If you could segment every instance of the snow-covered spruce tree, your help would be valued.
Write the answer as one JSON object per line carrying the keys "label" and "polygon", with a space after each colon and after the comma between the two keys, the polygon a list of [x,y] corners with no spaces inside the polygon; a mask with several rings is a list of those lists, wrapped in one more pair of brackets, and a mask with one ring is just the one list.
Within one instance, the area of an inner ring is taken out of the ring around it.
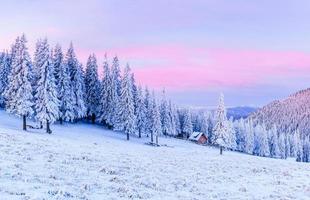
{"label": "snow-covered spruce tree", "polygon": [[140,85],[138,88],[136,100],[136,104],[137,108],[136,109],[136,118],[138,134],[139,138],[141,138],[144,131],[145,131],[146,119],[146,110],[144,102],[144,98],[142,88]]}
{"label": "snow-covered spruce tree", "polygon": [[169,106],[168,104],[169,110],[169,118],[171,122],[171,136],[177,136],[178,132],[177,131],[178,122],[177,121],[177,115],[174,113],[176,112],[174,108],[174,106],[170,100],[169,101]]}
{"label": "snow-covered spruce tree", "polygon": [[213,134],[213,130],[215,122],[214,123],[214,118],[211,112],[208,111],[206,114],[207,119],[205,120],[207,120],[208,130],[207,134],[208,138],[208,142],[209,144],[213,144],[213,143],[212,139],[214,138]]}
{"label": "snow-covered spruce tree", "polygon": [[215,124],[213,130],[213,139],[212,137],[213,144],[218,145],[220,148],[220,154],[222,154],[223,148],[228,147],[229,142],[228,144],[229,133],[230,129],[227,121],[225,105],[224,104],[224,96],[225,95],[221,94],[219,100],[218,108],[217,108],[215,116]]}
{"label": "snow-covered spruce tree", "polygon": [[30,70],[31,61],[26,44],[27,42],[25,35],[22,35],[20,38],[18,37],[14,46],[15,53],[12,62],[12,68],[9,77],[9,84],[4,94],[7,101],[6,104],[6,110],[11,113],[15,114],[15,115],[23,117],[23,130],[26,130],[26,117],[27,117],[33,114],[33,98],[31,82]]}
{"label": "snow-covered spruce tree", "polygon": [[121,81],[120,70],[118,56],[114,57],[111,69],[111,89],[112,105],[113,105],[111,108],[111,120],[113,127],[114,130],[118,131],[122,130],[122,125],[121,116],[119,115],[120,111],[120,97]]}
{"label": "snow-covered spruce tree", "polygon": [[191,111],[188,109],[186,109],[184,113],[183,122],[182,131],[183,135],[186,139],[190,137],[190,136],[193,132],[193,126],[191,118]]}
{"label": "snow-covered spruce tree", "polygon": [[175,119],[176,127],[176,134],[177,136],[181,136],[182,132],[180,117],[179,112],[179,108],[175,105],[173,105],[173,114]]}
{"label": "snow-covered spruce tree", "polygon": [[279,136],[278,140],[279,146],[279,156],[281,159],[285,159],[286,158],[285,151],[285,138],[284,133],[280,133]]}
{"label": "snow-covered spruce tree", "polygon": [[279,157],[278,156],[282,157],[280,153],[281,146],[279,150],[279,146],[280,140],[278,140],[278,135],[276,126],[274,124],[273,128],[268,131],[269,139],[268,137],[269,145],[270,157],[275,158]]}
{"label": "snow-covered spruce tree", "polygon": [[255,128],[255,145],[254,150],[255,154],[259,156],[266,157],[270,155],[268,141],[266,128],[264,124],[262,125],[258,124]]}
{"label": "snow-covered spruce tree", "polygon": [[302,162],[303,156],[303,142],[299,134],[297,137],[296,156],[296,161],[298,162]]}
{"label": "snow-covered spruce tree", "polygon": [[243,118],[241,118],[241,119],[234,122],[233,125],[234,123],[234,127],[236,134],[236,143],[237,147],[236,148],[237,151],[244,152],[245,150],[245,122]]}
{"label": "snow-covered spruce tree", "polygon": [[288,135],[290,134],[286,133],[285,134],[285,159],[290,156],[290,148],[289,139]]}
{"label": "snow-covered spruce tree", "polygon": [[305,162],[310,162],[310,140],[309,136],[307,136],[309,137],[305,136],[303,144],[303,150],[302,161]]}
{"label": "snow-covered spruce tree", "polygon": [[245,124],[245,152],[249,154],[253,154],[254,152],[255,140],[254,131],[254,127],[252,119],[248,119],[250,120]]}
{"label": "snow-covered spruce tree", "polygon": [[76,120],[83,118],[86,114],[86,108],[84,98],[84,87],[83,72],[81,64],[78,61],[76,57],[72,43],[70,43],[70,46],[67,52],[65,59],[65,63],[67,66],[69,71],[70,79],[70,84],[72,88],[73,94],[73,108],[75,119]]}
{"label": "snow-covered spruce tree", "polygon": [[59,116],[59,101],[57,95],[57,89],[55,81],[54,72],[54,66],[52,60],[52,54],[49,53],[49,48],[47,43],[42,46],[42,53],[41,57],[42,65],[39,70],[39,79],[37,83],[35,101],[36,119],[40,122],[46,124],[46,132],[50,134],[51,133],[50,124],[55,122]]}
{"label": "snow-covered spruce tree", "polygon": [[162,131],[163,135],[167,136],[168,135],[172,135],[171,126],[171,119],[169,115],[168,103],[166,99],[165,89],[162,93],[162,98],[160,106],[160,113],[161,117]]}
{"label": "snow-covered spruce tree", "polygon": [[133,96],[134,106],[135,115],[137,115],[137,102],[138,88],[136,84],[135,77],[134,78],[134,73],[131,73],[131,77],[132,91]]}
{"label": "snow-covered spruce tree", "polygon": [[[55,80],[59,80],[60,76],[60,72],[63,64],[63,54],[61,46],[58,44],[56,44],[55,48],[54,46],[52,61],[54,65],[54,74]],[[57,82],[56,85],[58,89],[59,92],[59,87]]]}
{"label": "snow-covered spruce tree", "polygon": [[112,93],[112,80],[109,66],[106,54],[105,56],[105,60],[103,66],[103,78],[101,82],[101,91],[99,104],[99,108],[100,112],[99,113],[99,122],[103,123],[109,127],[110,128],[112,128],[113,124],[113,118],[112,120],[114,109]]}
{"label": "snow-covered spruce tree", "polygon": [[158,137],[161,135],[162,131],[162,127],[161,123],[160,114],[159,108],[157,104],[155,94],[153,90],[152,94],[151,111],[152,115],[151,120],[151,142],[152,144],[154,142],[153,137],[155,136],[156,143],[158,146]]}
{"label": "snow-covered spruce tree", "polygon": [[227,122],[228,132],[227,137],[228,135],[227,140],[227,148],[231,149],[232,150],[236,150],[237,145],[236,142],[236,134],[233,123],[233,118],[231,117]]}
{"label": "snow-covered spruce tree", "polygon": [[55,49],[54,50],[53,60],[54,68],[54,75],[56,80],[57,88],[57,96],[59,100],[59,120],[61,125],[63,121],[73,121],[75,117],[73,106],[75,105],[73,103],[74,95],[71,85],[71,78],[69,72],[68,65],[64,63],[64,60],[62,50],[60,46],[61,45],[56,45]]}
{"label": "snow-covered spruce tree", "polygon": [[146,112],[145,124],[144,129],[145,129],[144,132],[145,133],[148,138],[150,133],[151,133],[152,119],[151,121],[152,117],[152,102],[151,98],[150,93],[147,87],[145,89],[145,96],[144,101]]}
{"label": "snow-covered spruce tree", "polygon": [[99,94],[99,86],[98,71],[97,60],[94,54],[89,56],[86,67],[85,82],[86,98],[87,116],[91,118],[93,124],[94,123],[95,123],[97,112],[98,114]]}
{"label": "snow-covered spruce tree", "polygon": [[130,71],[131,71],[129,66],[127,63],[124,73],[121,83],[121,87],[120,106],[120,111],[119,115],[121,119],[121,125],[119,125],[119,130],[124,130],[127,136],[127,140],[129,140],[130,135],[135,134],[136,126],[135,128],[136,117],[134,113],[134,103],[132,91],[131,75]]}
{"label": "snow-covered spruce tree", "polygon": [[11,58],[8,52],[3,52],[0,57],[0,107],[5,107],[5,102],[4,93],[6,89],[8,87],[9,81],[8,83],[9,79],[8,79],[11,69]]}
{"label": "snow-covered spruce tree", "polygon": [[45,49],[47,45],[47,40],[46,38],[44,39],[39,39],[36,43],[35,51],[34,55],[33,70],[32,69],[33,77],[33,81],[32,85],[35,93],[37,85],[39,78],[40,80],[40,71],[42,67],[46,61],[47,59],[45,58],[49,56],[47,55],[46,54],[46,49]]}

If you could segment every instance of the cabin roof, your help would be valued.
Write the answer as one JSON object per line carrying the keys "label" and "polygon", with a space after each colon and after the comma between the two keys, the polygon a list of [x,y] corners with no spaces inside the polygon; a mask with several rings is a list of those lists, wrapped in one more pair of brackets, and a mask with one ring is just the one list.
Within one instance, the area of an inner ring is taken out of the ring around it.
{"label": "cabin roof", "polygon": [[205,134],[201,132],[193,132],[189,138],[189,140],[198,141],[201,136]]}

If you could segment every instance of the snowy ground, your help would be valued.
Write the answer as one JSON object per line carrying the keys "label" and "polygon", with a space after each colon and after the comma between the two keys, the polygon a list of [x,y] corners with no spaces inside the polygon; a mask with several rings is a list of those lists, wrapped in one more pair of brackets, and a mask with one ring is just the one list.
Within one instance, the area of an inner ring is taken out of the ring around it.
{"label": "snowy ground", "polygon": [[298,163],[291,160],[279,160],[257,157],[231,152],[224,152],[223,156],[219,155],[217,149],[197,145],[181,140],[160,138],[160,142],[169,145],[166,147],[153,147],[145,145],[146,139],[140,140],[134,138],[129,142],[124,140],[126,135],[119,134],[106,130],[99,126],[83,124],[72,125],[68,124],[63,126],[57,125],[52,126],[53,134],[49,136],[40,130],[26,132],[20,131],[21,120],[6,114],[0,110],[0,199],[118,199],[158,199],[162,200],[185,199],[301,199],[310,199],[310,165],[306,163]]}

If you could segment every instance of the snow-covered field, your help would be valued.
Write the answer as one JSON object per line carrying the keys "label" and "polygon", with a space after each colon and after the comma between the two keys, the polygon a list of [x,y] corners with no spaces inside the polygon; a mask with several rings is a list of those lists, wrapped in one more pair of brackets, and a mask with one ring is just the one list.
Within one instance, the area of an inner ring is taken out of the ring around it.
{"label": "snow-covered field", "polygon": [[125,141],[125,135],[106,130],[101,127],[82,123],[73,125],[67,124],[63,126],[57,125],[52,126],[53,134],[49,135],[40,130],[21,132],[21,120],[0,111],[0,199],[139,199],[204,199],[310,199],[310,165],[306,163],[298,163],[292,160],[279,160],[257,157],[231,152],[225,152],[221,157],[217,149],[196,145],[183,140],[160,138],[160,143],[168,145],[164,147],[152,147],[144,144],[147,138],[141,140],[134,138],[130,141]]}

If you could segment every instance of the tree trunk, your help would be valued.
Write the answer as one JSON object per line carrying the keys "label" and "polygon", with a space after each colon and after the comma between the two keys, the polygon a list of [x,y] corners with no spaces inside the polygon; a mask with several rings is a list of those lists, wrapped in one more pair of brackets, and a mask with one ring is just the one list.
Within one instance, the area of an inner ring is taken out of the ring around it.
{"label": "tree trunk", "polygon": [[46,126],[46,132],[49,134],[51,134],[50,124],[48,120],[47,119]]}
{"label": "tree trunk", "polygon": [[129,133],[127,133],[127,140],[129,140]]}
{"label": "tree trunk", "polygon": [[153,133],[151,133],[151,143],[153,143]]}
{"label": "tree trunk", "polygon": [[95,121],[96,117],[94,113],[93,113],[91,117],[92,124],[95,124]]}
{"label": "tree trunk", "polygon": [[222,155],[223,151],[223,147],[221,145],[220,147],[220,155]]}
{"label": "tree trunk", "polygon": [[158,146],[158,135],[156,135],[156,143]]}
{"label": "tree trunk", "polygon": [[26,125],[26,115],[23,115],[23,130],[26,131],[27,130]]}
{"label": "tree trunk", "polygon": [[141,130],[139,130],[139,136],[137,137],[141,138]]}
{"label": "tree trunk", "polygon": [[61,116],[59,119],[61,126],[63,124],[63,120]]}
{"label": "tree trunk", "polygon": [[43,123],[41,121],[40,123],[40,127],[42,130],[43,126]]}

